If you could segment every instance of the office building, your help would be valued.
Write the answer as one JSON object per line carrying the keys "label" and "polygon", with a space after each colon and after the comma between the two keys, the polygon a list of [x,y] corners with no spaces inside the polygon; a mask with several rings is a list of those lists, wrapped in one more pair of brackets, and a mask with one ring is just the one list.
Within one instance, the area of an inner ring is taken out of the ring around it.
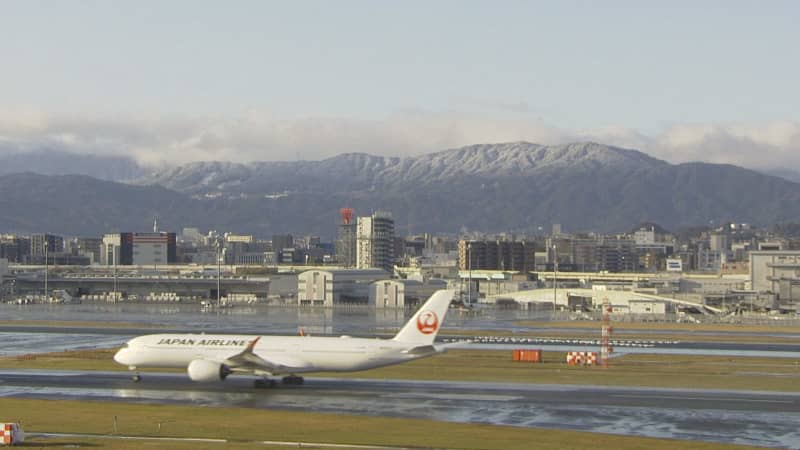
{"label": "office building", "polygon": [[376,212],[372,216],[364,217],[358,217],[356,225],[356,267],[360,269],[379,268],[392,274],[394,263],[394,220],[389,212]]}
{"label": "office building", "polygon": [[84,256],[90,258],[91,263],[97,264],[101,261],[102,243],[102,239],[98,238],[75,238],[70,241],[70,253],[75,256]]}
{"label": "office building", "polygon": [[103,238],[101,260],[102,265],[159,265],[177,263],[177,253],[176,234],[164,232],[150,233],[134,233],[127,232],[123,233],[106,234]]}
{"label": "office building", "polygon": [[[60,253],[64,251],[64,239],[60,236],[49,234],[33,234],[31,237],[31,250],[30,254],[32,257],[43,256],[47,253]],[[47,247],[46,252],[45,251],[45,246]]]}
{"label": "office building", "polygon": [[498,270],[527,272],[535,269],[535,251],[533,243],[524,241],[472,240],[459,240],[458,245],[458,264],[459,270]]}
{"label": "office building", "polygon": [[335,249],[338,265],[349,268],[356,266],[356,223],[339,224],[338,231],[338,238],[336,242],[336,249]]}
{"label": "office building", "polygon": [[796,310],[800,309],[800,275],[800,251],[784,250],[777,250],[773,251],[756,251],[750,252],[749,270],[752,290],[761,293],[773,294],[782,308],[790,308]]}

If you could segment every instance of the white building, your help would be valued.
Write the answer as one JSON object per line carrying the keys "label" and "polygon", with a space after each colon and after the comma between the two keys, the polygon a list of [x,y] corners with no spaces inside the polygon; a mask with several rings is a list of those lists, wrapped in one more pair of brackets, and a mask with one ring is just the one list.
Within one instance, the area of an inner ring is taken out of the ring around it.
{"label": "white building", "polygon": [[369,296],[369,305],[381,308],[401,308],[405,307],[405,298],[406,284],[401,280],[396,280],[388,279],[374,282],[370,285]]}
{"label": "white building", "polygon": [[107,234],[103,236],[101,251],[101,259],[100,263],[103,265],[121,265],[120,256],[121,241],[122,239],[121,234],[117,233],[115,234]]}
{"label": "white building", "polygon": [[666,258],[666,272],[683,272],[683,264],[681,258]]}
{"label": "white building", "polygon": [[634,239],[637,245],[652,245],[656,244],[655,233],[654,227],[648,227],[646,228],[642,228],[634,232]]}
{"label": "white building", "polygon": [[780,304],[793,303],[800,301],[800,261],[800,251],[779,251],[756,251],[750,252],[750,277],[752,290],[761,293],[771,293],[776,295]]}
{"label": "white building", "polygon": [[168,251],[169,241],[166,233],[136,233],[133,235],[132,252],[132,257],[133,265],[163,265],[168,264]]}
{"label": "white building", "polygon": [[206,237],[202,234],[200,232],[198,228],[191,227],[183,228],[180,236],[180,240],[187,243],[191,243],[195,245],[203,245],[206,241]]}
{"label": "white building", "polygon": [[227,243],[238,243],[251,244],[255,242],[255,239],[253,235],[239,235],[231,233],[225,233],[224,238]]}
{"label": "white building", "polygon": [[409,280],[387,279],[373,282],[370,286],[369,293],[369,305],[376,307],[377,309],[392,308],[404,308],[422,304],[436,291],[442,289],[447,289],[449,284],[444,280],[429,280],[425,283],[415,280]]}
{"label": "white building", "polygon": [[329,307],[341,303],[367,303],[369,298],[369,287],[372,282],[389,278],[389,273],[379,269],[366,269],[364,270],[309,270],[298,275],[298,292],[297,297],[298,305],[307,306],[324,306]]}
{"label": "white building", "polygon": [[648,299],[634,299],[628,301],[629,312],[633,314],[665,315],[667,311],[667,303],[664,301]]}

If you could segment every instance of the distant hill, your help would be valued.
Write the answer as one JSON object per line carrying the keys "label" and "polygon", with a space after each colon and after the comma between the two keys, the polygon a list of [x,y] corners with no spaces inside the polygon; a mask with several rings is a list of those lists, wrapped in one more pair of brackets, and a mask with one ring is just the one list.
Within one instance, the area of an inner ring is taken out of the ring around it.
{"label": "distant hill", "polygon": [[781,169],[774,169],[763,172],[768,175],[780,177],[790,181],[800,183],[800,171],[795,170],[790,168],[785,168]]}
{"label": "distant hill", "polygon": [[673,165],[638,152],[594,143],[582,143],[550,147],[522,142],[478,145],[409,158],[390,158],[359,154],[345,154],[320,161],[276,162],[241,164],[215,162],[195,163],[167,169],[135,180],[139,186],[102,182],[85,177],[43,177],[30,174],[0,177],[0,229],[29,229],[47,220],[40,228],[74,234],[106,232],[111,229],[147,230],[155,214],[164,228],[176,229],[187,226],[251,233],[265,237],[277,232],[311,233],[333,238],[339,207],[352,206],[359,215],[378,209],[392,211],[399,234],[423,232],[456,232],[462,230],[535,232],[539,226],[548,229],[552,223],[561,223],[566,231],[621,231],[643,222],[655,222],[667,228],[731,221],[767,225],[778,222],[800,221],[800,184],[734,166],[699,163]]}
{"label": "distant hill", "polygon": [[119,181],[128,181],[143,177],[148,171],[131,158],[114,156],[102,156],[83,154],[78,154],[62,151],[45,149],[28,152],[20,152],[0,148],[4,152],[0,152],[0,175],[29,172],[46,175],[65,175],[70,174],[91,176],[97,179]]}

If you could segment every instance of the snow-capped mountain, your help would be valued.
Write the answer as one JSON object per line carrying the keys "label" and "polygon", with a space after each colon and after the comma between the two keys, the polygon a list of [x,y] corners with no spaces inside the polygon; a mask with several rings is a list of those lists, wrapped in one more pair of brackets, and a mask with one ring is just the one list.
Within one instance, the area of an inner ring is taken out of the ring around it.
{"label": "snow-capped mountain", "polygon": [[426,232],[456,233],[460,230],[535,232],[558,222],[567,230],[621,231],[641,222],[655,222],[667,228],[731,221],[765,225],[783,222],[800,222],[800,184],[731,165],[692,163],[673,165],[637,151],[590,143],[550,146],[520,142],[469,146],[416,157],[396,158],[350,153],[319,161],[236,163],[218,162],[193,163],[163,170],[137,180],[137,185],[103,182],[88,177],[23,175],[0,176],[0,210],[15,213],[0,215],[0,230],[57,231],[79,234],[100,233],[115,229],[137,229],[157,215],[162,226],[175,230],[186,225],[267,236],[277,232],[312,233],[331,238],[335,232],[339,207],[353,207],[359,216],[378,209],[392,211],[398,235]]}
{"label": "snow-capped mountain", "polygon": [[186,193],[199,194],[211,192],[222,192],[230,194],[264,194],[283,191],[325,192],[388,188],[437,184],[464,178],[534,176],[538,173],[560,170],[594,170],[612,167],[619,172],[667,165],[667,163],[650,157],[641,152],[591,143],[581,143],[550,147],[524,142],[476,145],[414,157],[403,158],[374,156],[360,153],[350,153],[319,161],[263,162],[244,164],[213,162],[199,162],[162,170],[138,180],[138,184],[156,184]]}

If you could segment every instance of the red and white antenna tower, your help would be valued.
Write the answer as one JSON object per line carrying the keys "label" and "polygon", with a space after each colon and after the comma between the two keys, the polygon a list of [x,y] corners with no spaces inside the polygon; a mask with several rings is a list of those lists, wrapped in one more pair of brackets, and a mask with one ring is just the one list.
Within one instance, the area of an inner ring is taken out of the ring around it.
{"label": "red and white antenna tower", "polygon": [[601,365],[604,367],[608,367],[608,360],[613,350],[611,346],[611,335],[613,330],[611,326],[611,317],[612,308],[609,300],[606,296],[603,301],[602,306],[602,320],[600,353]]}
{"label": "red and white antenna tower", "polygon": [[347,225],[351,224],[354,212],[353,208],[341,208],[340,211],[341,218],[342,220],[342,224]]}

